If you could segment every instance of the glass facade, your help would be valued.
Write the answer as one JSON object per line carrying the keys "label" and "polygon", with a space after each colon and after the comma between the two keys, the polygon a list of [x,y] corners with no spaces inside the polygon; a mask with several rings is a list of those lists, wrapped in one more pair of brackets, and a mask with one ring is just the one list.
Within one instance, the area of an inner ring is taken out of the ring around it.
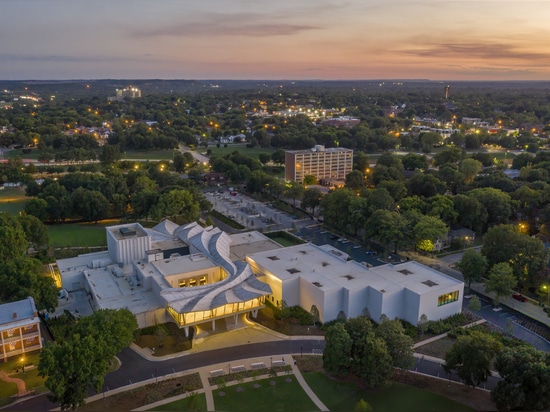
{"label": "glass facade", "polygon": [[459,291],[456,291],[448,293],[439,296],[438,299],[438,306],[442,306],[451,303],[458,301],[459,297]]}

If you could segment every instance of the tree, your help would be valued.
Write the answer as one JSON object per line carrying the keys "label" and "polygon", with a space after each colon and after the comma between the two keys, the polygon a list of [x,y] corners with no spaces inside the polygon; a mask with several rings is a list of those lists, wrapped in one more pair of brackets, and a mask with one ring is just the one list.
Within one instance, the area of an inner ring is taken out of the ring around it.
{"label": "tree", "polygon": [[70,409],[75,409],[85,403],[90,387],[99,393],[103,384],[104,377],[108,371],[109,363],[113,357],[132,342],[134,333],[137,328],[137,322],[135,317],[128,309],[114,310],[104,309],[95,312],[90,316],[85,317],[78,322],[69,337],[60,342],[49,343],[43,349],[38,367],[39,375],[46,378],[46,387],[52,392],[50,400],[60,403],[61,410]]}
{"label": "tree", "polygon": [[541,240],[520,232],[519,228],[514,225],[500,225],[489,228],[484,236],[484,241],[481,253],[486,256],[490,266],[502,262],[507,262],[512,266],[514,275],[522,286],[538,286],[541,281],[540,274],[544,272],[548,259],[548,252],[545,248]]}
{"label": "tree", "polygon": [[488,262],[484,255],[478,252],[473,249],[468,249],[463,255],[460,261],[456,265],[458,269],[462,272],[464,279],[468,284],[468,291],[470,288],[472,281],[476,282],[480,280],[484,277],[488,266]]}
{"label": "tree", "polygon": [[350,357],[351,353],[352,341],[342,322],[339,322],[328,328],[325,337],[325,348],[323,351],[323,367],[327,372],[339,375],[349,372]]}
{"label": "tree", "polygon": [[497,355],[495,365],[496,370],[502,378],[491,392],[491,398],[495,403],[498,409],[503,411],[516,410],[543,411],[550,409],[550,358],[547,353],[540,351],[529,345],[520,345],[522,346],[506,347]]}
{"label": "tree", "polygon": [[446,373],[451,373],[452,370],[456,370],[458,375],[464,382],[468,386],[474,387],[487,380],[491,375],[490,367],[495,355],[502,349],[502,344],[488,334],[477,331],[470,331],[468,335],[459,336],[449,351],[445,354],[445,363],[443,367]]}
{"label": "tree", "polygon": [[362,316],[354,318],[350,318],[345,322],[344,326],[352,342],[350,353],[350,357],[351,361],[350,368],[351,373],[358,375],[360,371],[361,364],[360,360],[364,358],[366,349],[366,342],[365,338],[373,329],[373,325],[369,318]]}
{"label": "tree", "polygon": [[350,189],[358,191],[360,189],[365,186],[365,181],[363,173],[358,170],[353,170],[353,171],[346,175],[345,182],[345,186]]}
{"label": "tree", "polygon": [[310,312],[314,324],[318,323],[320,320],[320,314],[318,309],[316,305],[312,305]]}
{"label": "tree", "polygon": [[25,236],[25,232],[16,218],[5,212],[0,212],[0,261],[5,262],[15,258],[20,257],[26,253],[28,248],[28,241]]}
{"label": "tree", "polygon": [[53,279],[45,270],[43,265],[39,260],[26,255],[22,255],[3,262],[0,268],[0,301],[5,302],[10,302],[25,299],[29,296],[33,296],[38,310],[49,310],[54,309],[57,305],[57,291]]}
{"label": "tree", "polygon": [[119,147],[115,145],[111,145],[108,144],[104,145],[100,154],[99,159],[103,165],[109,165],[114,163],[120,160],[120,156]]}
{"label": "tree", "polygon": [[166,217],[170,217],[175,220],[177,217],[179,221],[187,223],[198,219],[200,210],[198,201],[194,197],[188,190],[182,189],[180,190],[172,190],[167,193],[161,194],[158,203],[155,208],[154,215],[159,218]]}
{"label": "tree", "polygon": [[89,190],[79,187],[69,196],[73,211],[76,215],[81,216],[84,221],[91,222],[96,222],[108,216],[109,208],[109,203],[105,196],[101,192],[94,190]]}
{"label": "tree", "polygon": [[127,309],[111,310],[113,309],[101,309],[96,311],[90,316],[86,316],[79,321],[74,332],[84,336],[91,336],[96,340],[100,340],[104,342],[106,351],[103,355],[108,359],[130,345],[134,338],[134,333],[138,327],[135,315]]}
{"label": "tree", "polygon": [[511,294],[513,289],[517,285],[517,280],[513,274],[512,267],[505,262],[495,264],[490,270],[486,284],[486,292],[494,292],[496,295],[495,300],[495,306],[499,306],[499,301],[501,296]]}
{"label": "tree", "polygon": [[186,161],[182,153],[178,151],[174,154],[173,158],[174,170],[178,173],[182,173],[185,169],[186,171]]}
{"label": "tree", "polygon": [[404,243],[405,239],[405,235],[404,230],[407,223],[404,217],[400,213],[386,210],[376,210],[369,218],[365,226],[365,237],[374,239],[385,245],[393,245],[394,253],[397,253],[398,246]]}
{"label": "tree", "polygon": [[304,186],[298,182],[292,181],[285,191],[285,196],[291,198],[293,201],[294,207],[296,203],[296,200],[300,200],[303,199],[304,194],[305,190]]}
{"label": "tree", "polygon": [[473,295],[470,299],[467,306],[468,310],[475,312],[479,311],[481,308],[481,302],[477,295]]}
{"label": "tree", "polygon": [[365,337],[365,350],[363,358],[355,360],[359,363],[357,376],[364,380],[366,384],[372,387],[380,387],[385,386],[390,383],[393,374],[392,359],[385,342],[383,339],[375,336],[374,332],[369,332]]}
{"label": "tree", "polygon": [[34,244],[36,248],[41,248],[47,246],[49,242],[48,234],[46,226],[36,217],[32,215],[22,214],[17,218],[25,234],[25,236],[28,242]]}
{"label": "tree", "polygon": [[36,217],[42,222],[46,221],[48,217],[48,212],[47,208],[48,206],[47,202],[43,199],[39,198],[32,198],[25,204],[24,211],[26,215],[31,215]]}
{"label": "tree", "polygon": [[304,195],[302,201],[302,207],[306,209],[311,209],[314,216],[315,214],[315,208],[319,206],[323,197],[322,192],[317,188],[309,188],[304,191]]}
{"label": "tree", "polygon": [[98,393],[103,385],[103,379],[109,368],[109,358],[104,358],[103,354],[106,350],[104,341],[94,339],[91,335],[82,337],[74,333],[70,338],[60,342],[49,343],[43,348],[38,366],[39,376],[47,378],[45,384],[51,393],[48,397],[54,402],[60,404],[61,410],[74,409],[85,404],[85,400],[88,396],[88,391],[91,387]]}
{"label": "tree", "polygon": [[318,181],[315,175],[305,175],[303,180],[303,184],[305,187],[311,185],[315,185],[319,182]]}
{"label": "tree", "polygon": [[459,166],[459,170],[462,174],[464,178],[465,183],[470,184],[482,169],[482,163],[477,160],[471,158],[467,158],[462,161]]}
{"label": "tree", "polygon": [[413,226],[413,240],[417,249],[429,252],[433,251],[433,248],[436,240],[442,237],[448,233],[448,229],[444,222],[442,222],[439,218],[432,216],[421,216],[417,223]]}
{"label": "tree", "polygon": [[412,366],[414,362],[413,351],[413,341],[411,337],[406,334],[401,321],[397,319],[393,320],[388,319],[381,322],[375,330],[375,335],[383,339],[387,346],[388,352],[392,360],[392,365],[395,367],[406,369]]}
{"label": "tree", "polygon": [[511,199],[509,195],[501,190],[491,187],[472,189],[467,195],[474,198],[479,201],[485,210],[484,214],[487,218],[486,224],[495,224],[507,222],[511,214]]}

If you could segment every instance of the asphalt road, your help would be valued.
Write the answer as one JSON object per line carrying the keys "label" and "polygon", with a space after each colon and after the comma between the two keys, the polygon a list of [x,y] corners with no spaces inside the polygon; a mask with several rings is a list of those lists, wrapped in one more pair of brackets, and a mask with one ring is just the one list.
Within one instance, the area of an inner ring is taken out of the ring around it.
{"label": "asphalt road", "polygon": [[[157,377],[219,363],[232,362],[244,359],[265,356],[274,356],[292,354],[305,354],[320,353],[324,347],[324,341],[303,339],[305,340],[290,340],[259,343],[236,346],[226,349],[220,349],[184,355],[176,358],[160,361],[149,361],[144,358],[129,348],[125,349],[117,355],[122,364],[120,368],[106,376],[103,388],[106,391]],[[46,411],[57,407],[57,405],[49,401],[46,395],[40,395],[16,404],[9,405],[7,409],[11,411]],[[91,390],[88,395],[96,394]]]}

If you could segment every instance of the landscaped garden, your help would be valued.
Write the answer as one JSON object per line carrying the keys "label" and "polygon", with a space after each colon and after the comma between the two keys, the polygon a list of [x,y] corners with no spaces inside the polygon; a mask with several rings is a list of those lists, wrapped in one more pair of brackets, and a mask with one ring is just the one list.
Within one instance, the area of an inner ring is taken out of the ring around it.
{"label": "landscaped garden", "polygon": [[213,392],[215,410],[221,411],[250,412],[257,411],[261,405],[271,411],[310,411],[318,409],[308,395],[304,392],[294,375],[283,375],[266,379],[239,384],[219,389]]}
{"label": "landscaped garden", "polygon": [[171,322],[141,329],[138,332],[135,339],[135,343],[142,348],[148,348],[152,350],[154,356],[164,356],[170,354],[189,350],[192,348],[193,328],[190,328],[190,336],[186,337],[183,329],[178,328],[175,323]]}
{"label": "landscaped garden", "polygon": [[[37,367],[39,360],[40,352],[31,352],[24,355],[14,356],[7,359],[7,362],[0,362],[0,371],[4,372],[12,378],[16,378],[23,379],[26,385],[26,390],[38,393],[44,392],[46,390],[44,384],[45,379],[38,376],[38,371]],[[0,406],[9,404],[12,401],[11,397],[17,394],[17,388],[15,383],[6,382],[0,380]],[[25,365],[24,372],[23,369],[23,365]]]}

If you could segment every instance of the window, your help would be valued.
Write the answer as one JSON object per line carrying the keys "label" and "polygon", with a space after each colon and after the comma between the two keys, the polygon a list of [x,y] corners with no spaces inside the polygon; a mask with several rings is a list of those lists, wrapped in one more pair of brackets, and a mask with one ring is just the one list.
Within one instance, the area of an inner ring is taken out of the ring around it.
{"label": "window", "polygon": [[207,280],[206,276],[202,276],[201,278],[200,276],[199,283],[201,286],[206,284]]}
{"label": "window", "polygon": [[191,287],[196,286],[197,282],[196,279],[190,279],[189,282],[189,286]]}
{"label": "window", "polygon": [[438,299],[438,306],[441,306],[458,301],[459,296],[459,292],[458,291],[454,291],[454,292],[447,293],[439,296]]}
{"label": "window", "polygon": [[186,287],[186,280],[182,279],[181,279],[178,281],[180,289],[182,287]]}

